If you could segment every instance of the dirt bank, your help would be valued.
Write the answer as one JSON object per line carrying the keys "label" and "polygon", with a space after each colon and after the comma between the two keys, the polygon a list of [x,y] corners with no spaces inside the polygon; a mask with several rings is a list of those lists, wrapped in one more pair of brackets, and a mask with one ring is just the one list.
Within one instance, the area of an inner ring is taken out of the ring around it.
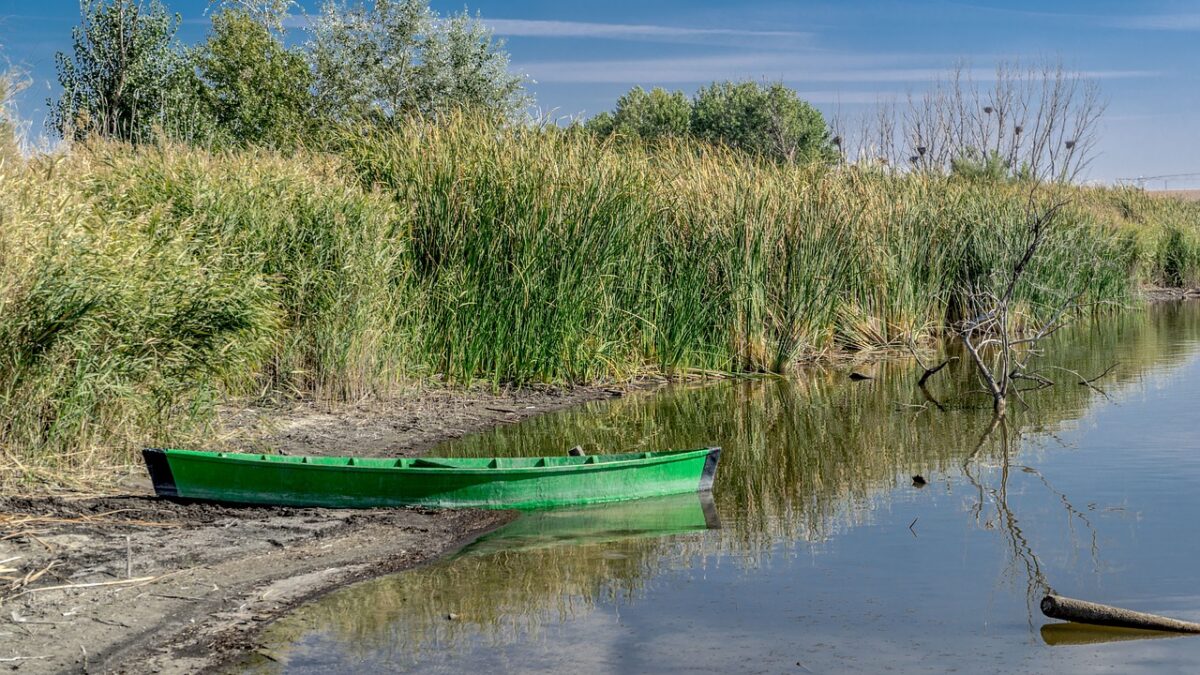
{"label": "dirt bank", "polygon": [[[156,499],[141,472],[131,472],[109,496],[0,496],[0,666],[22,673],[83,672],[190,673],[205,669],[242,650],[252,649],[258,627],[298,604],[353,581],[422,564],[454,550],[514,517],[508,512],[409,509],[346,511],[323,509],[229,507],[207,504],[178,504]],[[657,384],[631,387],[528,390],[503,394],[426,389],[398,399],[330,409],[309,404],[283,408],[226,408],[219,445],[287,453],[401,456],[421,453],[440,441],[588,401],[618,396]]]}

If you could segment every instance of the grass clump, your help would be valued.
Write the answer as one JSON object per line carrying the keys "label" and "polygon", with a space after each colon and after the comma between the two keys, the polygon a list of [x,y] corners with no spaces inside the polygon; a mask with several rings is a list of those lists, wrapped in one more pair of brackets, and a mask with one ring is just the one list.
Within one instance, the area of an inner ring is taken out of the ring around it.
{"label": "grass clump", "polygon": [[329,173],[329,164],[295,162],[263,153],[216,155],[178,148],[132,150],[120,145],[101,145],[60,157],[46,157],[0,173],[0,373],[0,439],[9,472],[28,478],[42,472],[83,470],[99,457],[122,459],[143,445],[198,441],[218,402],[228,396],[314,395],[335,399],[357,398],[397,377],[399,344],[396,256],[404,248],[386,238],[401,231],[390,206]]}

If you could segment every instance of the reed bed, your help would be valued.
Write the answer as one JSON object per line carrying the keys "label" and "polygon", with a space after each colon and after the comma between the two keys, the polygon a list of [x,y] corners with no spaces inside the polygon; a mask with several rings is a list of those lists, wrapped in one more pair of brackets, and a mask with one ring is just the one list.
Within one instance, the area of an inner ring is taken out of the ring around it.
{"label": "reed bed", "polygon": [[[0,161],[0,481],[126,461],[130,450],[149,443],[185,444],[202,438],[217,402],[233,397],[311,397],[340,402],[387,394],[400,382],[425,379],[506,384],[599,382],[644,374],[785,372],[798,363],[848,351],[890,347],[938,335],[959,306],[963,287],[994,284],[1022,249],[1028,189],[927,175],[898,176],[856,167],[781,167],[708,146],[605,144],[569,130],[504,128],[460,118],[438,126],[416,122],[391,133],[349,134],[288,156],[256,150],[217,152],[170,145],[137,148],[101,143],[81,144],[57,155]],[[1200,280],[1200,206],[1126,190],[1058,188],[1038,199],[1071,198],[1017,300],[1034,308],[1081,291],[1087,303],[1128,303],[1139,284],[1186,285]]]}

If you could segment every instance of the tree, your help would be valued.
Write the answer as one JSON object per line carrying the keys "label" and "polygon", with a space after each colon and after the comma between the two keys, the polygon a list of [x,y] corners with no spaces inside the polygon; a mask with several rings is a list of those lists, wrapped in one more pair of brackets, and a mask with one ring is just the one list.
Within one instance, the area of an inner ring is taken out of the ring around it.
{"label": "tree", "polygon": [[1069,182],[1081,178],[1095,156],[1100,121],[1106,108],[1097,82],[1084,74],[1068,70],[1061,61],[1047,61],[1027,67],[1017,62],[1000,62],[986,86],[973,81],[971,69],[964,62],[955,66],[946,77],[935,79],[921,95],[911,95],[900,112],[894,103],[883,101],[872,114],[864,118],[852,142],[858,143],[851,159],[880,161],[885,164],[952,173],[972,162],[1000,162],[1009,178],[1038,181]]}
{"label": "tree", "polygon": [[517,112],[524,103],[521,77],[508,73],[508,56],[482,23],[464,14],[443,20],[430,10],[427,0],[374,0],[369,8],[361,3],[350,8],[341,2],[327,1],[313,26],[313,39],[310,45],[318,107],[325,116],[336,121],[363,120],[385,123],[404,115],[438,116],[455,109],[468,109],[509,116]]}
{"label": "tree", "polygon": [[517,112],[525,103],[522,91],[522,77],[509,73],[509,56],[502,50],[503,44],[493,41],[491,31],[480,21],[463,12],[446,20],[436,19],[422,45],[421,62],[416,70],[417,96],[417,111],[428,116],[438,116],[459,108],[482,112],[495,112],[507,116]]}
{"label": "tree", "polygon": [[696,137],[710,142],[721,143],[755,154],[780,161],[797,162],[830,162],[837,158],[823,117],[817,109],[799,98],[796,92],[778,83],[766,85],[748,81],[744,82],[719,82],[700,89],[692,106],[691,133]]}
{"label": "tree", "polygon": [[607,111],[603,111],[586,120],[582,125],[585,130],[600,138],[604,138],[610,136],[613,132],[615,127],[613,114]]}
{"label": "tree", "polygon": [[686,137],[689,132],[691,112],[691,103],[681,91],[669,92],[661,88],[655,88],[648,93],[640,87],[635,87],[618,99],[615,111],[611,118],[610,132],[650,140],[672,137]]}
{"label": "tree", "polygon": [[56,56],[58,79],[64,91],[58,101],[48,101],[51,109],[47,124],[62,136],[81,139],[93,134],[133,141],[148,140],[154,126],[166,123],[171,112],[183,96],[184,57],[173,41],[180,18],[169,15],[160,0],[81,0],[82,23],[73,30],[73,52],[70,56],[60,51]]}
{"label": "tree", "polygon": [[202,85],[200,92],[205,105],[219,131],[237,142],[280,146],[297,138],[310,120],[312,75],[302,53],[286,48],[278,35],[272,32],[271,24],[240,7],[230,7],[212,17],[212,32],[207,41],[195,55],[195,63]]}

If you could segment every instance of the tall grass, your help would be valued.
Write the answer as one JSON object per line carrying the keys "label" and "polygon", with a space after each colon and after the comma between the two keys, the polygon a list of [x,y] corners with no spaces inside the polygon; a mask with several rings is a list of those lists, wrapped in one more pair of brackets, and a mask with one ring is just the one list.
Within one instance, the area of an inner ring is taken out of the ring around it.
{"label": "tall grass", "polygon": [[[503,128],[460,120],[437,126],[416,123],[391,134],[345,136],[329,150],[286,156],[254,150],[215,153],[175,146],[80,145],[60,154],[0,164],[0,447],[26,477],[39,462],[74,466],[151,442],[194,442],[215,402],[230,396],[308,396],[342,401],[387,393],[398,381],[436,377],[462,383],[595,382],[647,372],[783,372],[799,361],[846,350],[871,349],[936,335],[957,310],[964,285],[994,286],[1023,249],[1028,194],[1018,186],[980,184],[927,175],[895,176],[853,168],[780,167],[704,146],[612,147],[566,131]],[[1071,198],[1017,299],[1033,308],[1081,290],[1088,301],[1127,301],[1139,283],[1191,283],[1200,277],[1200,206],[1156,199],[1131,191],[1055,188]]]}
{"label": "tall grass", "polygon": [[13,107],[13,100],[19,87],[16,76],[10,72],[0,72],[0,164],[16,162],[20,157],[18,142],[18,130]]}
{"label": "tall grass", "polygon": [[[484,376],[494,381],[579,380],[621,376],[646,367],[664,370],[783,371],[797,360],[840,350],[896,345],[939,329],[953,312],[955,290],[967,284],[996,286],[1024,249],[1028,195],[1019,187],[977,184],[929,175],[898,177],[851,168],[834,170],[765,164],[711,148],[612,148],[565,133],[503,130],[462,123],[379,137],[349,137],[340,149],[365,186],[381,186],[411,210],[414,285],[425,307],[421,320],[425,366],[460,381]],[[1141,263],[1122,232],[1122,219],[1076,207],[1067,211],[1054,230],[1018,299],[1034,306],[1082,289],[1086,300],[1111,301],[1128,299]],[[1079,191],[1080,199],[1106,199],[1102,193]]]}

